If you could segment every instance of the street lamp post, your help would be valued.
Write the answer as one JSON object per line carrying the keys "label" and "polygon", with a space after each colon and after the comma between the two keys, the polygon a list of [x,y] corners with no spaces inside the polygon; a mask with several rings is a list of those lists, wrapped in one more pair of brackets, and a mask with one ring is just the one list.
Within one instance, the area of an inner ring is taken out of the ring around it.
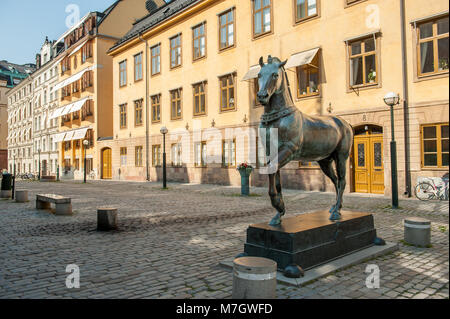
{"label": "street lamp post", "polygon": [[391,159],[391,173],[392,195],[392,208],[397,210],[398,206],[398,187],[397,164],[397,150],[395,138],[394,127],[394,106],[399,104],[400,99],[398,94],[391,92],[384,97],[384,103],[390,107],[391,125],[391,137],[392,137],[390,145]]}
{"label": "street lamp post", "polygon": [[84,140],[83,142],[84,148],[84,183],[86,183],[87,176],[87,172],[86,168],[87,164],[87,159],[86,154],[87,146],[89,145],[89,141],[88,140]]}
{"label": "street lamp post", "polygon": [[38,173],[38,179],[40,182],[41,178],[41,163],[40,158],[41,150],[39,147],[38,152],[38,159],[39,163],[38,168],[39,168]]}
{"label": "street lamp post", "polygon": [[163,188],[166,189],[167,189],[167,183],[166,166],[166,134],[168,133],[168,129],[166,127],[162,127],[160,131],[163,136]]}

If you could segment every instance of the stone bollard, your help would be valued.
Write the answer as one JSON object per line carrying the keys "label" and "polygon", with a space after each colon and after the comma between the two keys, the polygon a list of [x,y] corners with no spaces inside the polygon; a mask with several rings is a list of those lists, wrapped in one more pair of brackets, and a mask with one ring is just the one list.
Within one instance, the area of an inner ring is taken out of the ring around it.
{"label": "stone bollard", "polygon": [[16,190],[15,195],[15,201],[18,203],[25,203],[29,201],[28,196],[28,190]]}
{"label": "stone bollard", "polygon": [[242,257],[234,260],[233,275],[233,286],[232,299],[276,299],[276,290],[277,282],[276,278],[277,268],[277,263],[274,261],[269,259],[257,257]]}
{"label": "stone bollard", "polygon": [[412,217],[404,220],[404,239],[406,243],[411,244],[416,246],[425,247],[429,246],[431,243],[431,222],[427,219],[416,217]]}
{"label": "stone bollard", "polygon": [[117,210],[116,208],[106,207],[102,207],[104,208],[99,208],[97,212],[98,221],[98,225],[97,230],[100,231],[105,231],[116,230],[117,228]]}

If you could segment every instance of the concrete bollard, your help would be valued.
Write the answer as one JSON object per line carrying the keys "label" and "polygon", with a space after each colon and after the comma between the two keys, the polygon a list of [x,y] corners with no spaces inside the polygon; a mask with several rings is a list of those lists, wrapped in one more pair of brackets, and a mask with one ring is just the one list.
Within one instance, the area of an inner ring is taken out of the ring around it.
{"label": "concrete bollard", "polygon": [[15,195],[15,201],[18,203],[25,203],[29,201],[28,196],[28,190],[16,190]]}
{"label": "concrete bollard", "polygon": [[412,217],[404,220],[404,239],[406,243],[411,244],[416,246],[425,247],[429,246],[431,243],[431,222],[427,219],[416,217]]}
{"label": "concrete bollard", "polygon": [[108,207],[104,207],[102,208],[98,208],[97,214],[98,220],[98,225],[97,230],[100,231],[105,231],[116,230],[117,228],[117,209],[115,208]]}
{"label": "concrete bollard", "polygon": [[5,199],[11,198],[12,196],[12,190],[1,190],[0,193],[0,198]]}
{"label": "concrete bollard", "polygon": [[233,286],[232,299],[276,299],[276,290],[277,282],[276,278],[277,270],[277,263],[274,261],[269,259],[257,257],[242,257],[234,260],[233,275]]}

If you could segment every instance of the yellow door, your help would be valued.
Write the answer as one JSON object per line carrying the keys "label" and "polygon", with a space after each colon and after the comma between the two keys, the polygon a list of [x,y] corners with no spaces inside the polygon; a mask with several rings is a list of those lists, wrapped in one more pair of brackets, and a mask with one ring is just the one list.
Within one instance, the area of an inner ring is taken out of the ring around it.
{"label": "yellow door", "polygon": [[370,147],[371,167],[370,176],[371,186],[370,184],[371,193],[384,194],[384,169],[383,146],[383,136],[371,136],[370,139]]}
{"label": "yellow door", "polygon": [[112,153],[111,149],[104,149],[102,152],[102,163],[103,167],[102,172],[102,178],[105,179],[111,179],[112,177]]}
{"label": "yellow door", "polygon": [[370,169],[369,138],[367,137],[355,137],[354,150],[355,186],[355,192],[364,193],[370,193]]}
{"label": "yellow door", "polygon": [[355,180],[355,192],[364,193],[369,193],[384,194],[384,181],[383,136],[381,135],[367,135],[363,136],[356,136],[354,146],[354,164],[355,172],[354,176]]}

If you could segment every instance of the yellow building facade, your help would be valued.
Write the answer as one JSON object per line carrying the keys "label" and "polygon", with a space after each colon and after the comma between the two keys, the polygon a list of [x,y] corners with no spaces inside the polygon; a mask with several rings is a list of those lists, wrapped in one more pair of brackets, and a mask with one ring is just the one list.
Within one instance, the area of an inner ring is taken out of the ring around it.
{"label": "yellow building facade", "polygon": [[[113,83],[113,139],[100,142],[100,147],[111,153],[111,178],[116,179],[141,180],[161,180],[162,127],[168,128],[166,146],[169,180],[198,183],[240,184],[240,178],[235,166],[242,161],[255,157],[247,146],[254,142],[241,142],[234,134],[245,129],[257,127],[264,108],[256,103],[258,60],[263,55],[265,62],[269,55],[288,61],[286,68],[296,107],[307,114],[336,115],[347,120],[355,129],[354,153],[349,163],[349,191],[390,194],[390,113],[382,98],[390,91],[400,94],[401,103],[395,107],[395,130],[398,149],[399,193],[411,192],[418,176],[441,176],[448,171],[448,2],[441,0],[430,0],[424,8],[422,1],[368,0],[364,1],[284,0],[187,0],[172,2],[136,22],[128,34],[111,48]],[[315,163],[291,162],[282,172],[284,186],[311,190],[333,190],[331,186]],[[214,145],[222,151],[221,161],[205,164],[210,150],[209,131],[220,131],[222,135],[220,145]],[[204,132],[186,148],[181,147],[184,132],[194,135],[200,129]],[[268,178],[256,169],[252,176],[252,185],[265,185]]]}
{"label": "yellow building facade", "polygon": [[116,2],[104,12],[92,12],[83,17],[80,22],[65,33],[60,39],[65,45],[64,52],[58,56],[59,62],[60,81],[53,89],[59,91],[60,105],[59,109],[54,112],[51,117],[60,119],[60,133],[56,135],[54,141],[60,143],[60,156],[61,178],[83,179],[84,169],[84,161],[86,156],[86,172],[90,178],[111,178],[110,169],[100,167],[104,154],[98,147],[98,141],[111,138],[113,134],[112,97],[113,88],[111,80],[113,76],[112,59],[107,53],[108,49],[124,35],[135,20],[141,16],[146,9],[146,0],[124,0]]}

